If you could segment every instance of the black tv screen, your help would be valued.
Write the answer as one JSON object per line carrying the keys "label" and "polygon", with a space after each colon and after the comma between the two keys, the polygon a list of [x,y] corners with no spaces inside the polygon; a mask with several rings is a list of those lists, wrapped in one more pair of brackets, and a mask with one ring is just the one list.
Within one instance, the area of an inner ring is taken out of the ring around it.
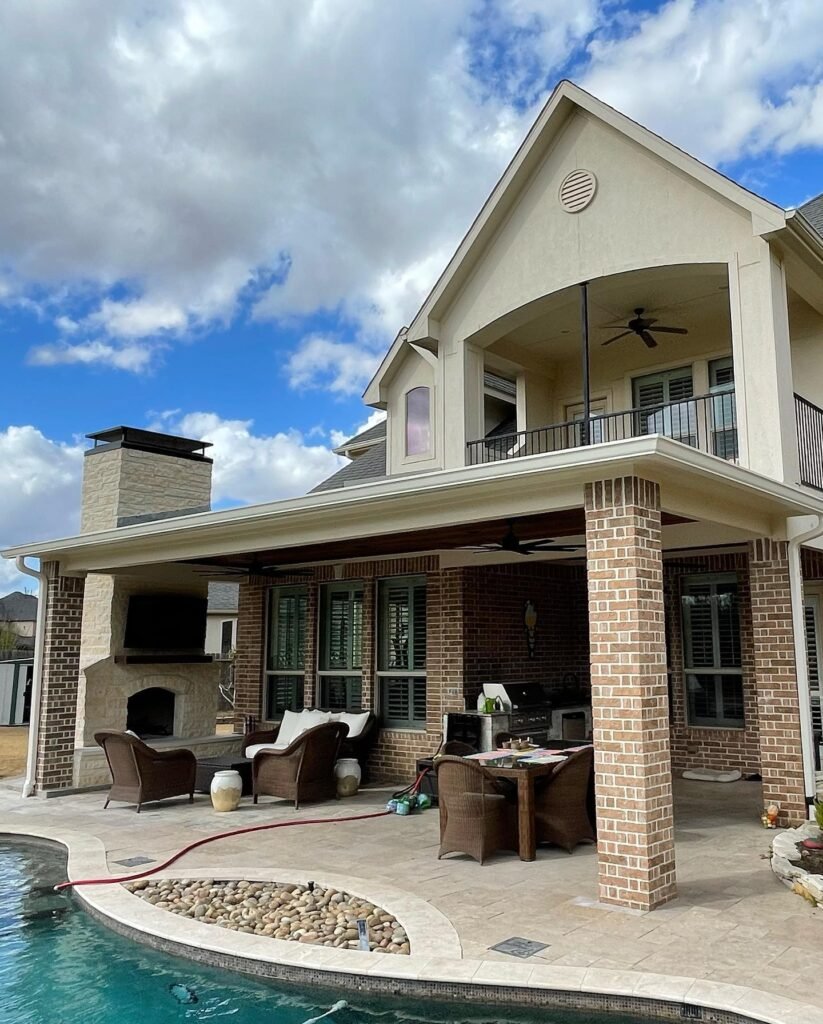
{"label": "black tv screen", "polygon": [[134,595],[129,598],[124,645],[126,649],[162,652],[203,652],[205,644],[207,612],[207,599],[183,595]]}

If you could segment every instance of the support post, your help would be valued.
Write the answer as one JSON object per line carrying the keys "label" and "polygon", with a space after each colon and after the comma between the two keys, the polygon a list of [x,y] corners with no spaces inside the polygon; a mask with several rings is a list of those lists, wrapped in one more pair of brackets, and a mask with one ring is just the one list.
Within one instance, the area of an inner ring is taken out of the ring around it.
{"label": "support post", "polygon": [[658,484],[632,476],[587,484],[585,498],[590,647],[600,901],[648,911],[671,900],[676,894],[668,700],[664,616],[660,496]]}
{"label": "support post", "polygon": [[582,349],[583,415],[581,433],[581,444],[585,446],[589,444],[591,406],[590,383],[589,321],[588,316],[588,282],[581,282],[580,289],[581,327]]}

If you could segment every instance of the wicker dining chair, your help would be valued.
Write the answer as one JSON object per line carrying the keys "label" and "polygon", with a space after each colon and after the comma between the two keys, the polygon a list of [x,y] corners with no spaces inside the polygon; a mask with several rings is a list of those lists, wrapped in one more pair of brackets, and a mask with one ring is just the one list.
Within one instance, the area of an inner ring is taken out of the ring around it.
{"label": "wicker dining chair", "polygon": [[188,749],[156,750],[138,738],[127,733],[110,731],[101,731],[94,734],[95,741],[103,748],[112,777],[112,784],[104,804],[104,810],[112,800],[136,804],[136,811],[140,812],[142,804],[175,796],[188,795],[190,804],[193,800],[196,771],[196,757]]}
{"label": "wicker dining chair", "polygon": [[441,754],[445,756],[450,755],[452,756],[463,757],[478,753],[477,749],[471,745],[462,741],[456,740],[451,740],[444,743],[441,749]]}
{"label": "wicker dining chair", "polygon": [[560,763],[544,784],[535,789],[535,827],[537,843],[550,843],[561,847],[571,854],[576,845],[583,842],[596,842],[596,836],[589,817],[589,796],[593,767],[593,748],[588,747],[570,755],[566,760]]}
{"label": "wicker dining chair", "polygon": [[269,795],[294,801],[294,809],[298,811],[301,800],[321,800],[337,798],[334,766],[342,743],[349,731],[346,723],[325,723],[307,730],[282,750],[262,750],[255,755],[252,765],[253,801],[256,805],[259,795]]}
{"label": "wicker dining chair", "polygon": [[517,806],[509,801],[494,777],[477,762],[461,757],[447,755],[438,758],[435,763],[440,811],[440,844],[438,859],[449,853],[463,852],[482,864],[488,856],[498,850],[518,851]]}

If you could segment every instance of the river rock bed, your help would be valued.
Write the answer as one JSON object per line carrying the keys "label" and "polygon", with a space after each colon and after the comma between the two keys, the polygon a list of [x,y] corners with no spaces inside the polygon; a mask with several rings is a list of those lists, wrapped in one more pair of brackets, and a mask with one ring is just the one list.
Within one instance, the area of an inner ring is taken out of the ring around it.
{"label": "river rock bed", "polygon": [[365,920],[368,928],[369,949],[375,953],[409,955],[410,946],[407,934],[395,917],[368,901],[330,887],[326,888],[315,884],[299,885],[287,883],[180,879],[170,880],[142,879],[123,885],[128,891],[160,909],[204,923],[246,933],[337,948],[360,949],[357,920]]}

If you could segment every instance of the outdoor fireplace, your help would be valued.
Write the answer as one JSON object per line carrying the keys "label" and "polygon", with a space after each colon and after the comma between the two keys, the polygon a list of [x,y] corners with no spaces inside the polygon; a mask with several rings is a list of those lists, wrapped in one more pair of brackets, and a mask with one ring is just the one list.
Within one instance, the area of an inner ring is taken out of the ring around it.
{"label": "outdoor fireplace", "polygon": [[126,728],[143,739],[170,736],[174,733],[175,696],[173,692],[161,687],[149,687],[135,693],[127,700],[127,717]]}

